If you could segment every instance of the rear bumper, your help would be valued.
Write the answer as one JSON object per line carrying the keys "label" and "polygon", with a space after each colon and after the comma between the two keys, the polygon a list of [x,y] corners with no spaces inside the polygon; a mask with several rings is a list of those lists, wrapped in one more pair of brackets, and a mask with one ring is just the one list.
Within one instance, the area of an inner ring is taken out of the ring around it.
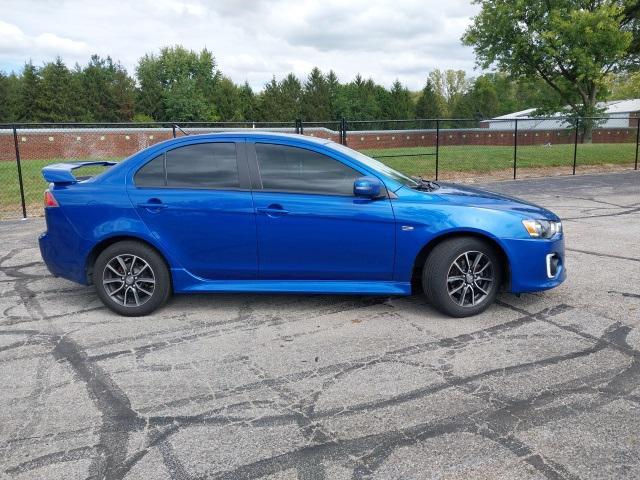
{"label": "rear bumper", "polygon": [[39,244],[41,255],[48,269],[54,276],[64,278],[82,284],[87,284],[87,275],[85,262],[86,254],[86,246],[82,241],[59,208],[45,210],[45,215],[48,230],[39,236]]}
{"label": "rear bumper", "polygon": [[510,239],[501,241],[510,260],[510,274],[511,279],[509,291],[513,293],[520,293],[540,291],[553,288],[561,284],[566,278],[564,239],[561,235],[561,237],[547,240],[541,239]]}

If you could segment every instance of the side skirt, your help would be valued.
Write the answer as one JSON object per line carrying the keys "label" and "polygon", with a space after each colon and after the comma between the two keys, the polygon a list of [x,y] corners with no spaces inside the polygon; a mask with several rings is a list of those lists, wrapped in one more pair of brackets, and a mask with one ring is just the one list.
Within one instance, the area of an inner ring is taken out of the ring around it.
{"label": "side skirt", "polygon": [[171,269],[174,291],[176,293],[232,292],[281,293],[349,294],[376,295],[411,295],[411,284],[407,282],[377,281],[343,281],[315,280],[260,280],[256,279],[244,280],[207,280],[196,277],[182,269]]}

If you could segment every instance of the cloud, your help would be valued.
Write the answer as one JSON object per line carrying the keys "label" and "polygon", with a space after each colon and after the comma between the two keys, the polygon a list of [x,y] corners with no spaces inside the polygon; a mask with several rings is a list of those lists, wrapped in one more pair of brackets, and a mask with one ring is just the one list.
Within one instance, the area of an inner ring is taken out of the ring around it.
{"label": "cloud", "polygon": [[203,4],[196,2],[185,2],[170,0],[156,0],[154,3],[154,7],[161,11],[163,10],[171,14],[184,15],[189,15],[197,17],[204,17],[208,9]]}
{"label": "cloud", "polygon": [[0,55],[16,53],[24,53],[35,52],[52,55],[59,55],[63,56],[68,55],[87,54],[90,50],[89,45],[85,42],[63,37],[49,32],[44,32],[34,36],[27,35],[17,26],[0,20]]}
{"label": "cloud", "polygon": [[320,2],[309,0],[143,0],[135,2],[116,0],[101,2],[90,0],[39,1],[33,0],[5,0],[4,11],[12,13],[9,21],[0,22],[0,69],[22,64],[31,58],[37,64],[59,55],[70,65],[87,63],[90,54],[111,55],[133,73],[138,59],[146,52],[156,52],[163,46],[178,44],[197,50],[206,47],[213,52],[223,73],[237,82],[247,81],[255,88],[262,88],[271,77],[282,78],[290,71],[304,79],[314,65],[325,71],[333,69],[342,81],[349,81],[358,73],[389,86],[397,78],[414,90],[421,88],[430,70],[437,68],[454,68],[473,73],[474,61],[472,50],[462,46],[459,39],[478,7],[467,0],[387,0],[324,0]]}

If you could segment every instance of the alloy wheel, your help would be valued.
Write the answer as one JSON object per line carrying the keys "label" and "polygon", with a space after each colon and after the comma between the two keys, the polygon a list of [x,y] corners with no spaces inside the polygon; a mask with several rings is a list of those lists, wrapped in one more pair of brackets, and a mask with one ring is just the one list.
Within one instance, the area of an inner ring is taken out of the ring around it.
{"label": "alloy wheel", "polygon": [[457,305],[464,307],[473,307],[484,301],[489,295],[495,280],[495,276],[492,263],[488,256],[478,251],[468,251],[458,256],[451,265],[448,271],[447,278],[447,290],[450,297]]}
{"label": "alloy wheel", "polygon": [[104,268],[102,277],[103,287],[111,299],[118,304],[127,307],[139,307],[148,301],[153,295],[155,288],[155,276],[153,270],[147,261],[140,257],[132,254],[120,254],[109,260]]}

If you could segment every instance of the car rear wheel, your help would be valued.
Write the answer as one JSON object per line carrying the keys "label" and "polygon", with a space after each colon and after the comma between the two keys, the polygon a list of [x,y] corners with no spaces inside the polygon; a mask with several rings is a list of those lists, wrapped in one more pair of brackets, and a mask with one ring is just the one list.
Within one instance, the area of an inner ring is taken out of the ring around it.
{"label": "car rear wheel", "polygon": [[139,242],[133,241],[123,241],[114,244],[105,249],[97,258],[94,265],[94,281],[98,295],[105,305],[118,314],[128,316],[140,316],[149,314],[161,306],[169,298],[171,291],[170,277],[166,264],[160,255],[153,249]]}
{"label": "car rear wheel", "polygon": [[425,262],[422,279],[424,292],[432,305],[441,312],[456,317],[464,317],[478,314],[490,306],[494,301],[502,281],[502,266],[499,257],[491,245],[475,237],[461,237],[442,242],[434,248]]}

